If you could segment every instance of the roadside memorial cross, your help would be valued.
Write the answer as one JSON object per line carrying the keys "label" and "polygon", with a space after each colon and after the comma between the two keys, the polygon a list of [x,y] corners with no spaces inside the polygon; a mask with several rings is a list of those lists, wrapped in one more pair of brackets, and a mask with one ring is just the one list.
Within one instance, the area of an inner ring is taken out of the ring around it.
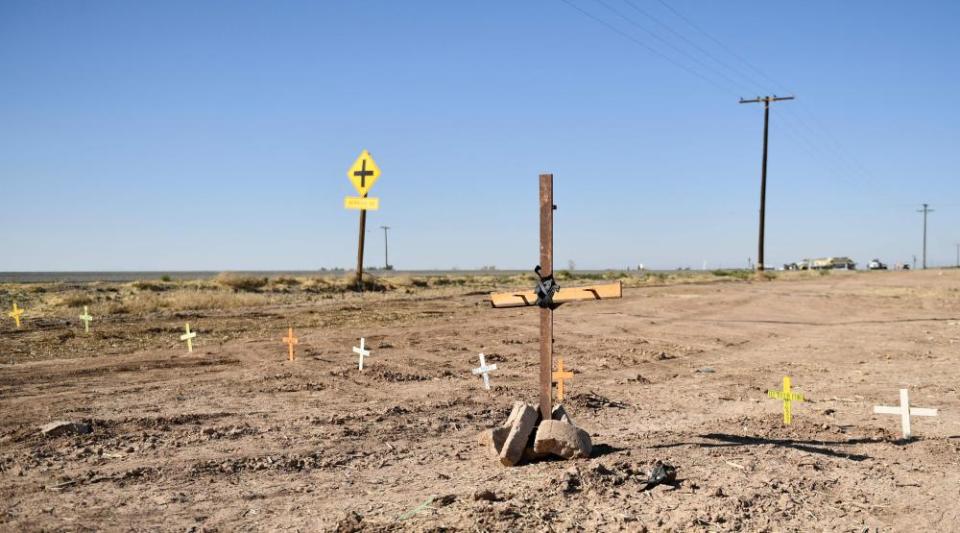
{"label": "roadside memorial cross", "polygon": [[84,306],[84,310],[83,314],[79,315],[79,319],[84,323],[85,333],[89,333],[89,324],[94,318],[89,314],[87,306]]}
{"label": "roadside memorial cross", "polygon": [[181,335],[180,338],[181,341],[186,341],[187,343],[189,353],[192,353],[193,350],[192,345],[192,339],[196,338],[197,334],[196,332],[191,332],[190,330],[189,323],[185,323],[185,334]]}
{"label": "roadside memorial cross", "polygon": [[480,366],[477,368],[471,370],[474,375],[482,375],[485,390],[490,390],[489,377],[489,373],[497,369],[497,365],[494,364],[487,366],[485,362],[485,357],[483,353],[479,353]]}
{"label": "roadside memorial cross", "polygon": [[558,358],[557,369],[552,375],[554,383],[557,383],[557,401],[563,401],[564,397],[564,381],[567,380],[572,379],[574,375],[572,371],[565,371],[563,362],[563,358]]}
{"label": "roadside memorial cross", "polygon": [[288,330],[288,336],[282,339],[283,343],[288,344],[289,357],[289,361],[295,361],[294,345],[298,344],[299,340],[294,336],[293,331],[291,326]]}
{"label": "roadside memorial cross", "polygon": [[542,420],[550,420],[552,415],[553,325],[553,314],[555,309],[563,303],[581,300],[597,300],[622,298],[622,282],[570,288],[560,288],[553,276],[553,212],[556,208],[553,202],[553,174],[541,174],[539,178],[540,194],[540,264],[534,270],[538,277],[537,285],[533,291],[491,294],[491,305],[495,308],[506,308],[532,306],[540,306],[540,350],[539,381],[540,385],[539,404]]}
{"label": "roadside memorial cross", "polygon": [[792,421],[792,402],[804,402],[806,398],[801,394],[792,392],[791,387],[791,378],[787,376],[783,376],[783,391],[771,390],[767,390],[768,397],[783,401],[783,419],[785,425],[790,425]]}
{"label": "roadside memorial cross", "polygon": [[360,347],[353,347],[353,352],[359,355],[359,370],[363,371],[364,365],[364,358],[370,356],[371,352],[365,349],[365,338],[360,338]]}
{"label": "roadside memorial cross", "polygon": [[17,328],[21,328],[21,317],[25,310],[18,308],[16,302],[13,302],[12,310],[8,314],[8,316],[14,319]]}
{"label": "roadside memorial cross", "polygon": [[886,406],[874,406],[874,414],[889,414],[901,416],[901,422],[903,439],[910,439],[912,435],[910,417],[913,416],[924,416],[929,417],[938,416],[938,409],[910,407],[908,389],[900,389],[900,405],[896,407]]}

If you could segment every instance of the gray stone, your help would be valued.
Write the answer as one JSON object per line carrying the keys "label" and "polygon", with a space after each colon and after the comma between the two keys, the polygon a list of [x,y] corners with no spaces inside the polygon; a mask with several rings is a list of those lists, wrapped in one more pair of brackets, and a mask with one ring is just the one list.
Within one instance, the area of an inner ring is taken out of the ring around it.
{"label": "gray stone", "polygon": [[529,405],[523,404],[514,417],[510,431],[504,443],[499,456],[501,464],[508,466],[514,466],[520,462],[523,457],[524,451],[529,441],[530,436],[536,426],[538,414],[536,409]]}
{"label": "gray stone", "polygon": [[538,453],[549,453],[566,459],[577,458],[588,458],[592,450],[592,443],[588,433],[571,424],[556,420],[547,420],[540,423],[536,436],[533,450]]}
{"label": "gray stone", "polygon": [[576,425],[567,413],[562,405],[563,404],[558,404],[553,407],[551,415],[552,420],[562,421],[572,425]]}
{"label": "gray stone", "polygon": [[481,446],[487,447],[498,457],[511,430],[511,427],[497,427],[481,432],[479,438],[479,442]]}
{"label": "gray stone", "polygon": [[40,433],[46,436],[53,437],[69,434],[88,434],[92,432],[91,425],[83,422],[71,421],[65,421],[61,420],[52,422],[40,427]]}

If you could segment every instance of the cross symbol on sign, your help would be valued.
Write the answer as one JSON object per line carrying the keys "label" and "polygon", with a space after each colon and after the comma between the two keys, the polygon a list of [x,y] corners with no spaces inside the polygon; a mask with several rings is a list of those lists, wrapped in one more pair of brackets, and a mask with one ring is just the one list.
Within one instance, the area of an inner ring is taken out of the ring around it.
{"label": "cross symbol on sign", "polygon": [[371,176],[375,173],[371,170],[366,170],[367,160],[363,158],[361,165],[361,169],[353,172],[353,174],[361,179],[361,187],[366,187],[366,177]]}
{"label": "cross symbol on sign", "polygon": [[783,401],[783,417],[785,425],[790,425],[792,420],[792,401],[805,402],[804,395],[791,392],[791,378],[784,375],[783,382],[783,391],[772,390],[768,391],[768,397],[781,400]]}
{"label": "cross symbol on sign", "polygon": [[84,322],[85,329],[85,333],[89,333],[89,325],[90,321],[94,318],[89,314],[87,306],[84,306],[84,314],[79,315],[79,319]]}
{"label": "cross symbol on sign", "polygon": [[565,371],[564,367],[563,358],[558,358],[557,369],[552,375],[553,382],[557,383],[557,397],[558,401],[562,401],[564,397],[564,381],[567,380],[572,379],[574,375],[572,371]]}
{"label": "cross symbol on sign", "polygon": [[483,353],[479,353],[480,366],[472,370],[472,373],[476,375],[482,375],[485,389],[490,391],[489,377],[489,373],[497,369],[497,365],[493,364],[488,366],[485,362],[485,357]]}
{"label": "cross symbol on sign", "polygon": [[189,327],[189,323],[185,323],[185,334],[181,335],[180,340],[188,342],[187,343],[189,353],[192,353],[193,350],[192,345],[192,339],[197,336],[197,332],[191,332]]}
{"label": "cross symbol on sign", "polygon": [[365,338],[360,338],[360,347],[353,347],[353,352],[359,355],[359,370],[363,371],[364,361],[364,357],[369,357],[372,353],[364,348],[365,344]]}
{"label": "cross symbol on sign", "polygon": [[289,349],[289,361],[295,361],[294,345],[299,343],[298,339],[294,336],[293,331],[291,326],[288,330],[288,336],[282,339],[283,343],[287,344]]}

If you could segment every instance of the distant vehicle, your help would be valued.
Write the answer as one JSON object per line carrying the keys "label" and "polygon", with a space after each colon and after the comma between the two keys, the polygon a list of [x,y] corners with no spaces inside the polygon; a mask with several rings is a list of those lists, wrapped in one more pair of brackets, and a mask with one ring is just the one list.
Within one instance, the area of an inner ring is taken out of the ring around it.
{"label": "distant vehicle", "polygon": [[888,269],[887,265],[883,263],[878,259],[872,259],[868,264],[868,270],[886,270]]}

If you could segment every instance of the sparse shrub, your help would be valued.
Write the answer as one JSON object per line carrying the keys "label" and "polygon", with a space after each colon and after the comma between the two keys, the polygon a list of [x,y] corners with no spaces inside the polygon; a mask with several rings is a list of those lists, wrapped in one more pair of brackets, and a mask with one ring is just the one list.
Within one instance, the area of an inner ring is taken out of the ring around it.
{"label": "sparse shrub", "polygon": [[297,286],[301,285],[301,281],[292,277],[282,276],[277,278],[273,282],[277,285],[283,285],[289,287]]}
{"label": "sparse shrub", "polygon": [[122,300],[110,302],[106,311],[110,314],[145,314],[165,310],[178,311],[191,310],[224,309],[265,305],[269,302],[269,297],[261,294],[239,294],[222,291],[204,291],[179,289],[162,294],[150,292],[142,292],[125,295]]}
{"label": "sparse shrub", "polygon": [[751,277],[752,272],[748,270],[738,269],[717,269],[712,271],[712,274],[717,277],[729,277],[735,279],[743,280],[747,280]]}
{"label": "sparse shrub", "polygon": [[80,307],[94,303],[94,299],[87,294],[79,293],[72,293],[63,297],[61,304],[66,307]]}
{"label": "sparse shrub", "polygon": [[171,276],[167,275],[163,275],[161,278],[161,281],[166,282],[171,282],[172,280]]}
{"label": "sparse shrub", "polygon": [[160,282],[149,280],[137,280],[130,285],[136,289],[142,291],[160,292],[168,290],[173,287]]}
{"label": "sparse shrub", "polygon": [[[384,292],[395,288],[393,286],[386,282],[368,275],[364,275],[362,278],[363,290],[369,292]],[[356,291],[356,285],[351,278],[349,287]]]}
{"label": "sparse shrub", "polygon": [[268,278],[231,273],[221,273],[214,279],[217,283],[232,289],[237,292],[254,292],[268,284]]}
{"label": "sparse shrub", "polygon": [[465,284],[466,280],[462,278],[458,277],[440,276],[441,277],[432,278],[433,286],[443,286],[454,285],[461,286]]}

